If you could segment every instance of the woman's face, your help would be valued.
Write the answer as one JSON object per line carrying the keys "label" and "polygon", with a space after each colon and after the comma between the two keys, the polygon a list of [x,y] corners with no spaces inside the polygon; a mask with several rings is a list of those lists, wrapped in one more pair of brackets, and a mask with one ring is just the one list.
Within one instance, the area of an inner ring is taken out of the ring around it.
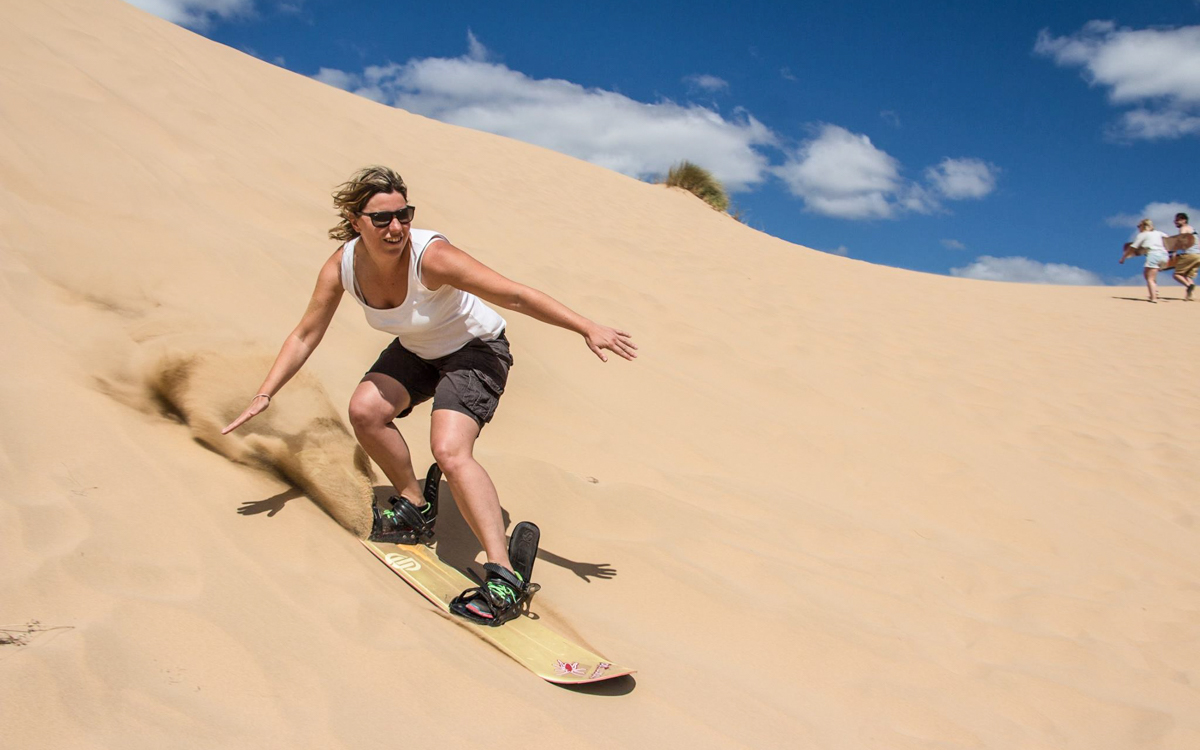
{"label": "woman's face", "polygon": [[402,253],[408,241],[412,222],[401,222],[400,218],[393,216],[388,224],[382,227],[375,226],[369,214],[383,212],[394,212],[406,208],[408,204],[404,196],[397,192],[390,193],[378,193],[371,197],[360,214],[354,217],[353,223],[370,251],[390,255],[398,255]]}

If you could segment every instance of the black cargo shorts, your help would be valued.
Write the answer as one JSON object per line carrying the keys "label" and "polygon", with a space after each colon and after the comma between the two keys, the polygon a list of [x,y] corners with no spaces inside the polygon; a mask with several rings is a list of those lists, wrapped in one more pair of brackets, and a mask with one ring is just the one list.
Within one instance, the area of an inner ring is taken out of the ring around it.
{"label": "black cargo shorts", "polygon": [[380,355],[368,372],[386,375],[398,381],[409,393],[412,403],[395,418],[407,416],[415,406],[433,398],[433,410],[448,409],[471,416],[481,427],[493,417],[506,384],[509,369],[514,365],[506,335],[502,332],[497,338],[487,341],[475,338],[451,354],[431,360],[425,360],[405,348],[397,338]]}

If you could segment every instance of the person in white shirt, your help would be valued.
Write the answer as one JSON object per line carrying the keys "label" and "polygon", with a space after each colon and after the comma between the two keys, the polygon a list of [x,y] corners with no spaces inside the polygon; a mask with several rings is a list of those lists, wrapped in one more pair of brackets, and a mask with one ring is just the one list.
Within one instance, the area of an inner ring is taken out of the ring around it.
{"label": "person in white shirt", "polygon": [[1163,232],[1154,229],[1153,223],[1148,217],[1138,223],[1138,233],[1134,239],[1126,245],[1125,253],[1120,260],[1121,264],[1129,255],[1139,255],[1144,253],[1146,257],[1143,274],[1147,285],[1149,302],[1158,303],[1157,275],[1160,269],[1168,267],[1170,258],[1163,241],[1166,236]]}
{"label": "person in white shirt", "polygon": [[397,493],[388,509],[373,508],[372,540],[411,544],[433,535],[437,502],[424,497],[414,471],[408,447],[393,421],[407,415],[415,405],[432,398],[430,443],[435,460],[448,481],[459,509],[486,552],[488,577],[484,587],[465,591],[456,614],[493,626],[514,617],[529,591],[509,556],[500,501],[491,478],[473,455],[476,438],[494,413],[513,362],[505,332],[505,320],[485,302],[578,333],[596,357],[607,362],[606,349],[629,361],[638,355],[629,333],[593,322],[540,291],[508,279],[455,246],[441,233],[411,228],[415,212],[402,177],[387,167],[373,166],[358,171],[332,195],[341,222],[328,233],[344,243],[324,262],[306,312],[284,343],[270,371],[246,410],[222,431],[227,434],[269,407],[272,396],[303,366],[326,332],[343,295],[348,292],[364,310],[369,325],[397,336],[360,381],[350,400],[349,417],[359,442],[391,482]]}

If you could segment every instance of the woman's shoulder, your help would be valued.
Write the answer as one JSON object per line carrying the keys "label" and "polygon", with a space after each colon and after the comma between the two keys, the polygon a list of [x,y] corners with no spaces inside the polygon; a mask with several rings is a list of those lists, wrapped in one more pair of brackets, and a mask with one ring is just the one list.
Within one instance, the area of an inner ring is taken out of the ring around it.
{"label": "woman's shoulder", "polygon": [[432,242],[437,239],[448,240],[444,234],[435,230],[413,228],[409,231],[414,247],[423,248]]}
{"label": "woman's shoulder", "polygon": [[322,265],[319,275],[319,282],[331,283],[335,280],[341,286],[343,258],[345,258],[349,248],[353,246],[353,240],[339,246],[326,260]]}
{"label": "woman's shoulder", "polygon": [[347,249],[353,245],[353,240],[343,243],[336,248],[331,255],[327,258],[326,265],[333,264],[340,264],[347,251]]}

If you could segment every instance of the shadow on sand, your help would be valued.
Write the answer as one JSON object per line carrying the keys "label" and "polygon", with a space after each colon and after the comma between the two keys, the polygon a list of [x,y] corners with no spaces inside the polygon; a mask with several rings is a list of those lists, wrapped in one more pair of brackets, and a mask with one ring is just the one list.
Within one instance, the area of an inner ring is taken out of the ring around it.
{"label": "shadow on sand", "polygon": [[[1145,303],[1149,303],[1149,300],[1145,297],[1135,297],[1115,296],[1111,299],[1126,301]],[[1168,302],[1172,303],[1179,302],[1187,302],[1188,300],[1181,298],[1163,296],[1159,296],[1159,302]]]}
{"label": "shadow on sand", "polygon": [[589,695],[612,697],[628,695],[635,689],[637,684],[635,679],[631,674],[597,682],[574,685],[553,683],[558,687],[564,690]]}
{"label": "shadow on sand", "polygon": [[[447,482],[443,479],[439,484],[439,505],[436,532],[436,555],[445,563],[461,571],[467,571],[482,551],[482,547],[459,510]],[[592,563],[575,561],[540,547],[537,561],[553,564],[570,571],[589,584],[593,579],[608,580],[617,576],[617,570],[607,563]],[[375,504],[386,503],[388,498],[395,494],[395,489],[388,484],[374,487]],[[506,530],[513,524],[508,511],[502,507],[502,516]],[[260,505],[274,501],[281,496],[251,504]],[[425,480],[421,480],[423,490]]]}
{"label": "shadow on sand", "polygon": [[[439,485],[440,506],[436,537],[438,541],[436,551],[441,560],[461,571],[467,571],[483,549],[458,509],[448,484],[443,480]],[[617,576],[617,570],[609,564],[575,561],[543,548],[538,553],[538,560],[567,569],[587,583],[591,583],[593,579],[608,580]],[[291,487],[277,494],[259,501],[247,501],[236,509],[240,515],[249,516],[265,513],[271,518],[281,511],[288,502],[306,496],[299,488]],[[389,484],[373,487],[375,504],[385,503],[396,492]],[[503,519],[506,529],[512,525],[510,514],[502,507]]]}
{"label": "shadow on sand", "polygon": [[305,496],[298,488],[292,487],[285,491],[260,501],[247,501],[238,508],[237,512],[242,515],[254,515],[266,512],[268,517],[272,517],[280,511],[287,502]]}

